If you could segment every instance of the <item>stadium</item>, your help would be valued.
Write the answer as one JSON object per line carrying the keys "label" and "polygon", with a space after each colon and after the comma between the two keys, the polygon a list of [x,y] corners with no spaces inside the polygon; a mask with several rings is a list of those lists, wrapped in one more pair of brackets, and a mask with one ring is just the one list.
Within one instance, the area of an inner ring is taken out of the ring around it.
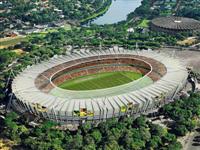
{"label": "stadium", "polygon": [[197,20],[191,18],[181,17],[174,16],[171,16],[167,17],[162,17],[156,18],[151,21],[151,29],[155,31],[164,32],[174,34],[182,32],[191,32],[200,31],[200,22]]}
{"label": "stadium", "polygon": [[141,51],[127,50],[120,48],[111,48],[107,50],[98,51],[90,50],[92,51],[79,52],[63,56],[54,57],[49,60],[28,67],[14,78],[12,85],[12,90],[13,94],[12,101],[12,108],[21,113],[28,112],[33,115],[42,118],[55,121],[60,123],[71,124],[79,124],[86,121],[97,122],[116,117],[131,115],[136,116],[140,114],[149,112],[169,102],[185,85],[188,75],[187,70],[182,62],[176,58],[169,56],[165,54],[151,51]]}

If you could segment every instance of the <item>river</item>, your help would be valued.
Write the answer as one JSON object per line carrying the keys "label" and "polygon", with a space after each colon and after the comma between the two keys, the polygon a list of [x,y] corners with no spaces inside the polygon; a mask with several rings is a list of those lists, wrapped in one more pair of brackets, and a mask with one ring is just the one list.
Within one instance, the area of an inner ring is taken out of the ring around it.
{"label": "river", "polygon": [[141,1],[143,0],[113,0],[111,5],[107,12],[103,15],[97,18],[92,21],[91,20],[91,24],[103,25],[106,24],[112,24],[116,23],[120,21],[126,20],[127,15],[131,12],[132,12],[138,7],[141,5]]}

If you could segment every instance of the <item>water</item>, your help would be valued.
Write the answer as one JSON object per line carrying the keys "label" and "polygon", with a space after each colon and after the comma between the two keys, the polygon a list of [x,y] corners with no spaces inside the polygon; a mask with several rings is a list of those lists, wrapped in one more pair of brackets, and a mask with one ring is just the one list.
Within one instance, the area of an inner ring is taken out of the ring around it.
{"label": "water", "polygon": [[113,1],[109,9],[104,15],[97,18],[90,23],[93,24],[101,25],[106,24],[111,24],[116,23],[120,21],[126,20],[127,15],[131,12],[132,12],[138,7],[141,5],[141,1],[143,0],[113,0]]}

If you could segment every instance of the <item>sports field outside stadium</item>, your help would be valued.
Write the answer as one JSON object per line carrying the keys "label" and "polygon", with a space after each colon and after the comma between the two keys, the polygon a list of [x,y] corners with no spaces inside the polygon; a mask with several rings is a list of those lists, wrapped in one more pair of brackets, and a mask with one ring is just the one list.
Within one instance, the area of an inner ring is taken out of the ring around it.
{"label": "sports field outside stadium", "polygon": [[92,90],[108,88],[112,87],[117,86],[131,82],[140,78],[143,76],[141,73],[138,73],[130,71],[118,71],[114,72],[106,72],[93,74],[79,77],[74,79],[68,80],[59,85],[59,87],[64,89],[71,90]]}

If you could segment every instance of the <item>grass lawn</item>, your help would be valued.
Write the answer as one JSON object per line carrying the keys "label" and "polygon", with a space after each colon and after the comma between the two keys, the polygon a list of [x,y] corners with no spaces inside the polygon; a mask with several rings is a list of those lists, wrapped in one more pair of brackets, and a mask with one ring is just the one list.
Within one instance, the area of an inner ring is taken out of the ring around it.
{"label": "grass lawn", "polygon": [[48,33],[58,32],[58,29],[63,29],[67,31],[72,29],[72,26],[68,24],[65,24],[64,27],[59,27],[49,28],[43,31],[37,33],[33,33],[29,35],[28,36],[29,39],[31,39],[36,37],[40,38],[44,38]]}
{"label": "grass lawn", "polygon": [[71,90],[91,90],[107,88],[116,86],[131,82],[131,81],[136,80],[142,77],[143,75],[139,73],[127,71],[118,71],[116,72],[111,72],[101,73],[84,76],[79,77],[71,80],[68,80],[60,85],[58,86],[61,88]]}
{"label": "grass lawn", "polygon": [[139,27],[146,28],[150,25],[147,24],[149,24],[149,20],[145,19],[143,19],[139,25],[137,26]]}
{"label": "grass lawn", "polygon": [[15,44],[19,43],[23,41],[26,41],[28,39],[24,36],[15,36],[17,37],[12,37],[4,38],[0,39],[0,49],[7,48],[7,47],[17,45]]}
{"label": "grass lawn", "polygon": [[21,55],[25,53],[27,53],[21,49],[15,49],[11,51],[15,52],[17,55]]}
{"label": "grass lawn", "polygon": [[40,33],[45,33],[43,34],[47,33],[45,34],[49,33],[58,32],[58,29],[61,28],[62,28],[67,31],[67,30],[71,30],[71,25],[67,24],[66,24],[62,27],[58,27],[47,29],[44,31]]}

